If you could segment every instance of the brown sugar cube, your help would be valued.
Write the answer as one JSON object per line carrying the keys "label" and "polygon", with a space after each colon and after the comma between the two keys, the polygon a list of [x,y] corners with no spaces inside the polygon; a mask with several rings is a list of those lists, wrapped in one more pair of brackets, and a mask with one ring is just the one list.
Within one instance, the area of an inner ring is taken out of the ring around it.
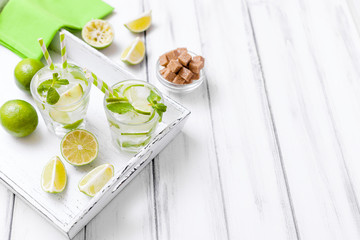
{"label": "brown sugar cube", "polygon": [[186,80],[184,84],[191,84],[193,81],[191,78],[187,83]]}
{"label": "brown sugar cube", "polygon": [[165,54],[167,57],[168,61],[175,60],[177,60],[178,54],[177,56],[177,51],[175,50],[171,50],[173,51],[170,51]]}
{"label": "brown sugar cube", "polygon": [[180,55],[184,52],[187,52],[187,48],[177,48],[176,50],[178,54],[179,55]]}
{"label": "brown sugar cube", "polygon": [[173,83],[178,84],[185,84],[186,80],[185,82],[185,79],[184,79],[178,75],[177,75],[173,81]]}
{"label": "brown sugar cube", "polygon": [[188,66],[191,72],[192,71],[194,73],[200,73],[200,70],[204,67],[204,63],[200,61],[194,61],[192,60],[189,64],[189,66]]}
{"label": "brown sugar cube", "polygon": [[165,71],[162,75],[165,79],[171,82],[173,81],[176,76],[176,74],[171,71],[170,71],[167,67]]}
{"label": "brown sugar cube", "polygon": [[191,55],[186,52],[183,52],[183,54],[182,52],[178,58],[179,62],[184,66],[187,66],[188,64],[192,59]]}
{"label": "brown sugar cube", "polygon": [[198,80],[200,78],[200,74],[198,73],[193,73],[193,75],[191,79],[192,80]]}
{"label": "brown sugar cube", "polygon": [[184,79],[186,80],[184,81],[188,81],[192,78],[193,74],[190,70],[184,67],[182,67],[178,74],[178,75]]}
{"label": "brown sugar cube", "polygon": [[195,58],[194,56],[192,60],[195,62],[200,62],[204,63],[205,59],[201,56],[195,56]]}
{"label": "brown sugar cube", "polygon": [[175,73],[177,73],[182,67],[182,65],[176,60],[171,60],[168,65],[167,68],[169,68],[169,70]]}
{"label": "brown sugar cube", "polygon": [[159,61],[160,65],[166,67],[168,65],[169,61],[166,55],[167,54],[164,54],[159,57]]}
{"label": "brown sugar cube", "polygon": [[160,74],[162,75],[166,72],[167,68],[164,68],[160,70]]}

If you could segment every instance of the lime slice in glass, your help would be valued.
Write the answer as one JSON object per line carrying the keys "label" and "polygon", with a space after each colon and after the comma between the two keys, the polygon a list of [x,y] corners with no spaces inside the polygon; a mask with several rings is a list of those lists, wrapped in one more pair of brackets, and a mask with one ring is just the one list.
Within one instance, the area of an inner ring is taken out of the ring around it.
{"label": "lime slice in glass", "polygon": [[42,189],[46,192],[53,193],[57,193],[61,192],[65,189],[67,181],[66,169],[58,156],[56,156],[50,159],[50,160],[45,166],[42,173],[41,180],[41,185]]}
{"label": "lime slice in glass", "polygon": [[124,24],[126,28],[132,32],[137,33],[143,32],[144,31],[148,29],[151,25],[152,18],[151,15],[151,10],[143,13],[135,19],[125,24]]}
{"label": "lime slice in glass", "polygon": [[133,107],[136,112],[145,115],[149,115],[153,112],[153,108],[152,107],[148,101],[147,98],[150,94],[150,89],[144,85],[142,84],[134,84],[136,85],[131,85],[125,88],[123,93],[125,97],[129,100]]}
{"label": "lime slice in glass", "polygon": [[92,197],[96,195],[114,175],[114,167],[110,164],[104,164],[97,167],[84,176],[80,181],[78,186],[80,191],[89,196]]}
{"label": "lime slice in glass", "polygon": [[144,58],[145,54],[145,44],[141,41],[139,37],[137,37],[130,46],[129,46],[122,52],[121,56],[121,60],[125,62],[126,63],[133,65],[140,63]]}
{"label": "lime slice in glass", "polygon": [[114,36],[114,32],[112,26],[106,21],[98,19],[94,19],[85,24],[85,25],[82,30],[82,36],[83,40],[91,46],[97,49],[103,49],[109,46],[113,41]]}

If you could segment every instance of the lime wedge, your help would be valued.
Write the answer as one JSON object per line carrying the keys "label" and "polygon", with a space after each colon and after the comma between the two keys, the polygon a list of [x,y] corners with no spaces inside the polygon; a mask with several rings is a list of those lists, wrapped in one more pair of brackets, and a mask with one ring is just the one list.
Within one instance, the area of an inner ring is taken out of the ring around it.
{"label": "lime wedge", "polygon": [[130,102],[134,108],[135,111],[141,114],[146,115],[150,115],[153,111],[153,109],[149,102],[148,102],[147,98],[150,94],[150,89],[144,85],[142,84],[135,84],[133,85],[127,86],[124,90],[123,94]]}
{"label": "lime wedge", "polygon": [[96,195],[114,175],[114,167],[110,164],[104,164],[97,167],[84,176],[80,181],[78,186],[80,191],[89,196],[92,197]]}
{"label": "lime wedge", "polygon": [[56,156],[50,159],[50,160],[45,166],[42,173],[41,182],[42,189],[46,192],[53,193],[57,193],[61,192],[65,189],[67,181],[67,177],[65,168],[63,164],[58,156]]}
{"label": "lime wedge", "polygon": [[74,130],[66,134],[63,138],[61,142],[60,149],[63,156],[66,161],[73,165],[79,166],[88,164],[93,161],[97,157],[99,148],[97,140],[93,134],[85,130]]}
{"label": "lime wedge", "polygon": [[85,24],[85,25],[82,30],[82,37],[86,43],[87,43],[91,46],[97,49],[103,49],[109,46],[113,41],[114,36],[114,32],[112,26],[106,21],[98,19],[94,19]]}
{"label": "lime wedge", "polygon": [[131,103],[135,111],[141,114],[148,115],[150,115],[152,111],[153,108],[152,107],[147,100],[139,100]]}
{"label": "lime wedge", "polygon": [[71,124],[71,119],[67,112],[65,111],[60,111],[53,109],[52,108],[49,112],[49,115],[54,121],[65,125],[70,124]]}
{"label": "lime wedge", "polygon": [[152,18],[151,15],[151,10],[143,13],[135,19],[123,25],[127,28],[127,29],[131,31],[131,32],[138,33],[142,32],[148,29],[151,25]]}
{"label": "lime wedge", "polygon": [[[53,106],[57,106],[57,109],[50,109],[49,112],[49,116],[55,121],[59,123],[67,125],[73,123],[73,121],[70,117],[68,113],[69,111],[73,111],[78,108],[81,104],[81,103],[66,107],[70,105],[77,102],[82,98],[83,94],[83,90],[82,85],[78,83],[71,88],[65,92],[60,96],[59,101]],[[61,106],[65,106],[65,107],[61,107]]]}
{"label": "lime wedge", "polygon": [[122,52],[121,56],[121,60],[129,64],[134,65],[139,63],[144,59],[145,53],[145,46],[143,42],[141,41],[139,37],[137,37],[130,46],[129,46]]}
{"label": "lime wedge", "polygon": [[64,129],[71,130],[78,128],[82,123],[83,121],[83,119],[81,119],[73,123],[65,125],[66,126],[63,126]]}
{"label": "lime wedge", "polygon": [[[58,102],[54,105],[57,106],[64,106],[72,104],[80,100],[83,95],[83,89],[80,83],[78,83],[76,84],[68,90],[63,93],[60,97]],[[67,107],[62,108],[62,110],[71,111],[75,110],[78,106],[79,105],[75,106]]]}

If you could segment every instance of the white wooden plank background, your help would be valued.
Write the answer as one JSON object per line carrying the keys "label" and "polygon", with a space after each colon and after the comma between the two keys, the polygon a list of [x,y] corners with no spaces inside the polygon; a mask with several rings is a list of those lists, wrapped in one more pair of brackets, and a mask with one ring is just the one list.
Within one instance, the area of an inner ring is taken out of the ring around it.
{"label": "white wooden plank background", "polygon": [[[360,191],[360,103],[360,25],[360,2],[352,0],[244,0],[231,1],[201,0],[194,1],[138,0],[107,0],[116,9],[108,19],[116,30],[115,42],[102,52],[140,78],[158,85],[154,68],[157,57],[165,51],[183,45],[206,58],[207,82],[195,91],[187,95],[167,93],[173,98],[184,104],[193,112],[181,134],[98,215],[75,237],[79,240],[118,239],[360,239],[359,195]],[[0,239],[65,239],[58,231],[12,193],[0,185]],[[142,36],[147,46],[147,57],[141,65],[128,67],[120,61],[120,53],[135,36],[121,24],[147,9],[153,9],[153,26]],[[19,59],[15,56],[5,65],[10,68]],[[9,51],[1,47],[0,52]]]}

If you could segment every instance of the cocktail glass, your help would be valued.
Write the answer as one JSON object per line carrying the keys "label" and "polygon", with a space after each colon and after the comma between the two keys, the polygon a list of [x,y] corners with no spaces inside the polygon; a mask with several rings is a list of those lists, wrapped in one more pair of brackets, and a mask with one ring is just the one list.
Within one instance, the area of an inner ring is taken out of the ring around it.
{"label": "cocktail glass", "polygon": [[[31,93],[48,129],[52,132],[59,136],[63,136],[68,132],[74,129],[80,128],[84,128],[85,124],[85,116],[87,111],[89,100],[89,95],[92,84],[85,78],[82,68],[69,63],[67,68],[63,69],[60,65],[55,65],[55,69],[51,70],[48,65],[39,70],[34,76],[31,82]],[[47,100],[47,96],[48,92],[46,90],[50,83],[51,85],[57,91],[60,97],[56,104],[50,104]],[[57,82],[51,82],[54,78],[54,74],[57,74],[57,79],[60,80],[68,80],[68,84],[64,85],[57,84]]]}
{"label": "cocktail glass", "polygon": [[105,96],[104,101],[104,107],[111,133],[113,144],[121,150],[136,152],[149,143],[153,134],[162,118],[157,111],[153,108],[148,100],[151,91],[159,97],[158,103],[162,103],[163,98],[159,90],[152,85],[146,82],[138,80],[126,80],[118,83],[111,87],[113,90],[118,92],[121,97],[123,97],[134,107],[131,110],[121,114],[111,111],[109,106],[117,103],[112,101],[112,99]]}

